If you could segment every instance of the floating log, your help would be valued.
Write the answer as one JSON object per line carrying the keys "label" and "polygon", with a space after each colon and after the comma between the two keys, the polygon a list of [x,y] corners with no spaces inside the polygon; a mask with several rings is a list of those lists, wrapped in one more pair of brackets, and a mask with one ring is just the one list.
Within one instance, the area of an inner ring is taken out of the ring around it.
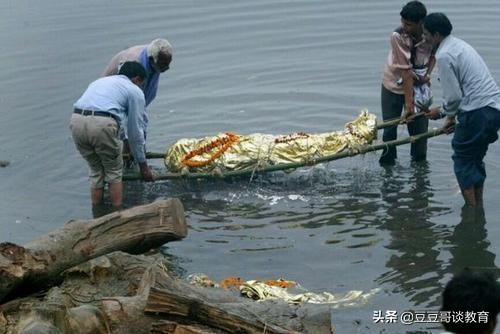
{"label": "floating log", "polygon": [[6,242],[0,244],[0,302],[7,300],[22,294],[53,285],[62,280],[61,273],[65,270],[91,259],[119,250],[131,253],[140,253],[160,246],[167,242],[184,238],[187,234],[187,228],[182,203],[177,199],[169,199],[112,213],[97,219],[87,220],[75,220],[69,222],[59,229],[25,245],[24,247]]}

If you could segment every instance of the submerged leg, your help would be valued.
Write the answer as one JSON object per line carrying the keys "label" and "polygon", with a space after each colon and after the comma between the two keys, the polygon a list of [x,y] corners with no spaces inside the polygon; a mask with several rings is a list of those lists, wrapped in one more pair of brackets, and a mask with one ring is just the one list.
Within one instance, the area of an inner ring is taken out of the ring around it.
{"label": "submerged leg", "polygon": [[476,207],[477,203],[476,198],[475,188],[473,187],[465,189],[464,190],[463,188],[462,193],[466,205],[472,207]]}
{"label": "submerged leg", "polygon": [[103,200],[103,188],[93,188],[92,186],[91,191],[91,199],[92,205],[95,205],[102,204]]}

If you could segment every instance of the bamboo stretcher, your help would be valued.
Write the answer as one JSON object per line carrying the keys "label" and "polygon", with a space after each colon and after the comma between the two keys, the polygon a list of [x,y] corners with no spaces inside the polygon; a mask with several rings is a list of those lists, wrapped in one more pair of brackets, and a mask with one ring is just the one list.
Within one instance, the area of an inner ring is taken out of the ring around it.
{"label": "bamboo stretcher", "polygon": [[[336,154],[328,155],[320,158],[312,159],[304,159],[303,161],[295,163],[287,163],[271,165],[259,168],[250,168],[239,170],[228,171],[223,173],[200,173],[196,172],[190,173],[176,173],[168,172],[155,174],[155,180],[190,179],[204,179],[227,178],[245,176],[251,176],[258,174],[279,171],[283,171],[316,165],[317,164],[354,156],[383,149],[387,147],[398,146],[414,142],[421,139],[430,138],[444,134],[445,132],[442,128],[429,130],[428,132],[391,141],[366,145],[359,147],[354,150],[345,150]],[[377,125],[377,130],[401,124],[401,119],[397,118]],[[165,159],[165,153],[146,152],[146,159]],[[123,181],[141,180],[140,174],[123,174]],[[423,113],[419,113],[412,118],[422,117]]]}

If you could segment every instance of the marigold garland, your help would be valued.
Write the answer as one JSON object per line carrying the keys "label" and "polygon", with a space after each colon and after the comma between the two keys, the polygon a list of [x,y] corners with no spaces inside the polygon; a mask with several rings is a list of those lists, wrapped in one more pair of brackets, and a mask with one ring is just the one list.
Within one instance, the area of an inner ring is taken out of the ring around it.
{"label": "marigold garland", "polygon": [[[207,144],[197,149],[191,151],[182,158],[181,162],[185,165],[191,167],[200,167],[205,166],[211,163],[218,158],[238,140],[239,136],[234,134],[230,132],[226,132],[224,137],[218,138]],[[195,157],[210,152],[216,148],[216,147],[220,147],[209,159],[201,161],[195,161],[191,159]]]}

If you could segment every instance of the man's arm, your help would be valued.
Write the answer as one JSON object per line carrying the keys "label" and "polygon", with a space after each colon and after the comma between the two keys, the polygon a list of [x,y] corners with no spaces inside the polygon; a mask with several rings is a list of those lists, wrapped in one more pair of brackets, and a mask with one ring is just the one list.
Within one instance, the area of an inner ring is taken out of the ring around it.
{"label": "man's arm", "polygon": [[120,64],[122,51],[121,53],[116,54],[110,61],[106,67],[103,73],[102,72],[102,77],[114,75],[118,74],[118,68]]}
{"label": "man's arm", "polygon": [[455,74],[453,63],[448,55],[442,55],[437,61],[439,78],[443,92],[443,102],[442,109],[439,107],[431,108],[427,114],[426,112],[426,117],[430,119],[434,119],[446,118],[443,128],[446,133],[450,133],[454,131],[454,127],[456,123],[455,117],[458,112],[458,108],[462,98],[462,92],[460,88],[460,84],[458,78]]}
{"label": "man's arm", "polygon": [[394,32],[391,36],[391,46],[393,62],[394,66],[401,71],[403,89],[405,100],[405,112],[403,118],[406,119],[414,113],[413,94],[414,75],[411,70],[412,69],[411,60],[411,52],[410,47],[405,40],[405,39],[399,32]]}
{"label": "man's arm", "polygon": [[138,87],[135,92],[131,94],[128,100],[128,118],[127,122],[128,134],[128,143],[132,154],[139,165],[142,178],[147,181],[154,181],[154,176],[147,163],[145,148],[145,126],[144,122],[145,104],[143,93]]}
{"label": "man's arm", "polygon": [[454,116],[458,113],[458,109],[462,99],[462,92],[458,78],[455,72],[454,64],[451,59],[448,55],[444,55],[437,60],[439,77],[443,93],[443,111],[445,115],[450,116]]}
{"label": "man's arm", "polygon": [[403,82],[403,86],[405,101],[405,113],[403,119],[407,119],[414,114],[414,108],[413,89],[414,81],[413,72],[409,69],[407,70],[403,70],[402,72]]}

